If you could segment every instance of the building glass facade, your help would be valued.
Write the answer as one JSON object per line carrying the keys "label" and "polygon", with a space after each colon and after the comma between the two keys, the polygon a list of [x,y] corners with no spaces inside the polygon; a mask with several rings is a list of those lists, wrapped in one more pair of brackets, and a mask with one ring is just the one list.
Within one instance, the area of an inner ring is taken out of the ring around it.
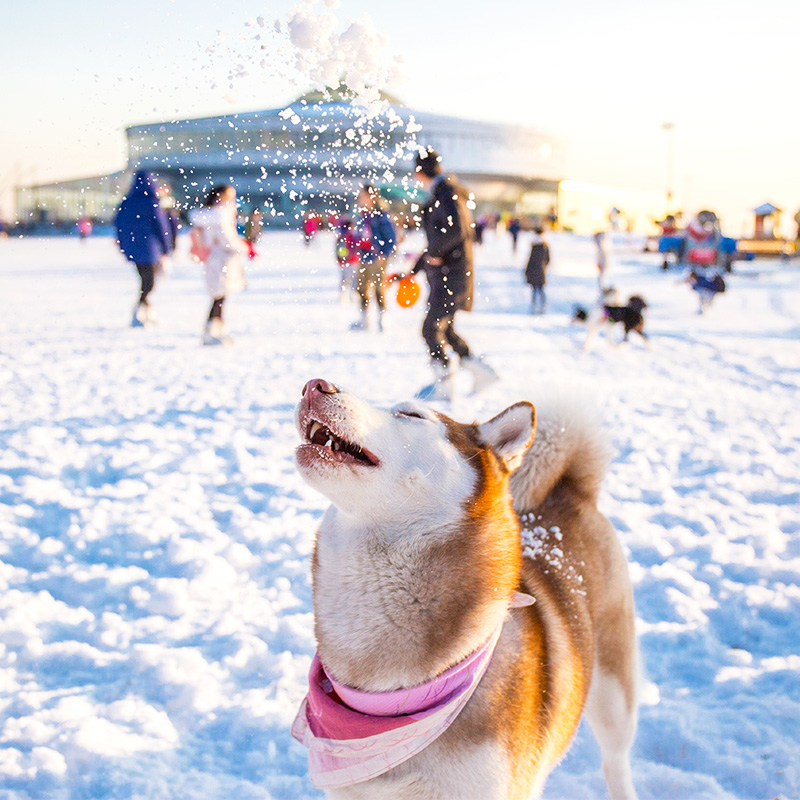
{"label": "building glass facade", "polygon": [[220,183],[233,184],[244,208],[263,208],[266,224],[295,226],[305,211],[343,212],[351,207],[359,186],[368,180],[402,203],[419,191],[411,177],[414,153],[421,146],[432,146],[442,155],[444,170],[454,173],[473,192],[478,208],[525,213],[546,213],[557,205],[558,182],[563,176],[563,149],[558,141],[531,128],[509,126],[413,112],[399,104],[386,104],[375,114],[344,99],[314,102],[302,97],[288,108],[128,127],[128,169],[112,176],[33,187],[18,192],[18,216],[42,221],[73,220],[85,215],[109,222],[136,169],[148,169],[170,185],[178,208],[189,209],[198,206],[208,189]]}

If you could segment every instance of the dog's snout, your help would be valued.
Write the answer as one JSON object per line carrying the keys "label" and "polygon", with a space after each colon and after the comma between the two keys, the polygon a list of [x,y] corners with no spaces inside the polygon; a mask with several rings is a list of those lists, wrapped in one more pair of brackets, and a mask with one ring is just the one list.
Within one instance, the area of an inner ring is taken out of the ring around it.
{"label": "dog's snout", "polygon": [[315,392],[325,394],[334,394],[339,391],[337,387],[324,379],[315,378],[307,382],[302,391],[302,397]]}

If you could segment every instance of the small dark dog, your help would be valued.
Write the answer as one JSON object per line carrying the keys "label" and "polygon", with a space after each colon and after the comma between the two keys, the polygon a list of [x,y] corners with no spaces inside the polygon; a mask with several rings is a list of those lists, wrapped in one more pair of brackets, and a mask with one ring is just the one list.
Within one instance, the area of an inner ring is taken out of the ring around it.
{"label": "small dark dog", "polygon": [[614,325],[620,323],[624,326],[624,334],[623,341],[627,341],[629,333],[633,331],[637,333],[647,342],[647,336],[644,331],[644,321],[643,310],[648,306],[641,296],[635,295],[629,298],[627,305],[619,305],[603,304],[589,311],[579,306],[575,307],[573,320],[585,322],[589,330],[582,349],[588,350],[592,340],[601,329],[609,329]]}
{"label": "small dark dog", "polygon": [[628,340],[628,335],[632,330],[639,334],[644,338],[647,338],[644,332],[644,322],[643,311],[647,306],[646,302],[638,294],[630,297],[626,306],[615,306],[607,305],[603,306],[607,321],[611,323],[622,323],[624,327],[624,340]]}

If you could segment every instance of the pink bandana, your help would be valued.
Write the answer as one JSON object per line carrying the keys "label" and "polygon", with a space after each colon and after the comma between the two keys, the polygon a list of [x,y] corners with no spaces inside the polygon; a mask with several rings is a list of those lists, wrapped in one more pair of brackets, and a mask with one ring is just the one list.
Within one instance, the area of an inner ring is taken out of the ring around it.
{"label": "pink bandana", "polygon": [[[309,749],[309,774],[315,786],[323,789],[347,786],[379,776],[420,752],[446,730],[464,707],[488,668],[502,629],[501,624],[486,643],[461,662],[432,680],[411,688],[385,692],[365,692],[344,686],[329,677],[317,654],[313,659],[309,677],[309,691],[301,706],[292,728],[292,736]],[[511,607],[532,603],[532,598],[522,599],[516,594]]]}

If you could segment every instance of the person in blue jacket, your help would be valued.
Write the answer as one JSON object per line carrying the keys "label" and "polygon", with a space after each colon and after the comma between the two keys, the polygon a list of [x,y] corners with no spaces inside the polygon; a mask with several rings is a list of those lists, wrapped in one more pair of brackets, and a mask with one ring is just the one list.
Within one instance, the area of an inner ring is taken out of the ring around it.
{"label": "person in blue jacket", "polygon": [[356,274],[356,289],[360,299],[361,309],[361,318],[353,324],[351,328],[362,330],[368,328],[368,311],[373,293],[378,310],[378,329],[383,332],[383,316],[385,312],[385,300],[384,285],[386,265],[396,246],[397,236],[395,226],[384,209],[382,201],[376,188],[370,184],[364,184],[358,194],[359,216],[356,235],[358,243],[357,251],[359,258]]}
{"label": "person in blue jacket", "polygon": [[140,170],[135,173],[130,190],[118,208],[115,218],[115,224],[118,245],[124,256],[135,265],[141,281],[139,297],[131,323],[133,327],[142,327],[155,320],[148,298],[155,285],[155,278],[164,261],[174,250],[174,237],[167,214],[160,204],[158,196],[158,184],[148,171]]}

